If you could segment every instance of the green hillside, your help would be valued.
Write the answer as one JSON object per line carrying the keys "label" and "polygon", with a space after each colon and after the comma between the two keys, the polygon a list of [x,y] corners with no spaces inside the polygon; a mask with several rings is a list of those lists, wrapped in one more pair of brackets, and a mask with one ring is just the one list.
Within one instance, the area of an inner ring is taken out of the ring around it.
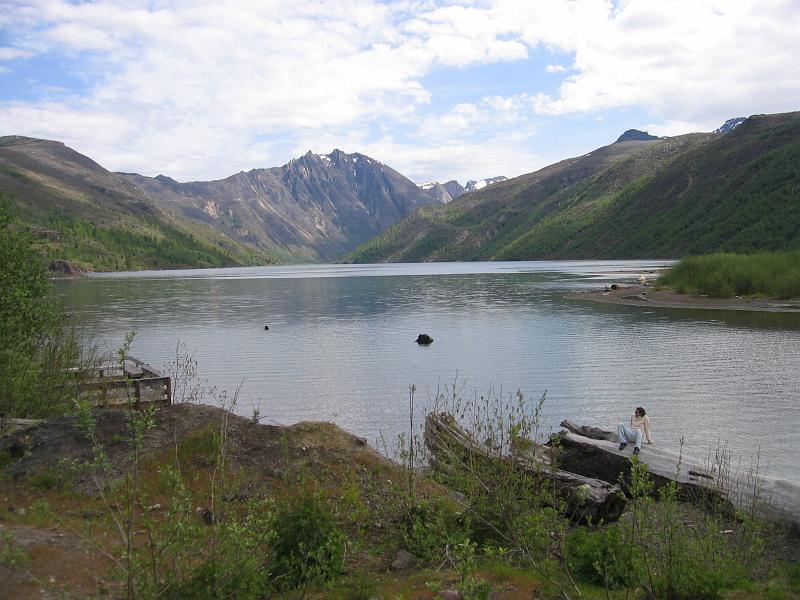
{"label": "green hillside", "polygon": [[746,251],[800,248],[800,113],[751,117],[729,134],[693,134],[662,140],[618,143],[463,197],[443,207],[421,209],[347,256],[346,262],[458,260],[521,260],[564,258],[606,258],[675,257],[719,251]]}
{"label": "green hillside", "polygon": [[115,270],[234,266],[275,262],[275,257],[259,253],[207,227],[181,219],[158,208],[142,193],[116,175],[60,143],[13,136],[0,138],[0,197],[11,204],[12,212],[22,226],[31,232],[43,260],[66,259],[85,269],[104,271]]}

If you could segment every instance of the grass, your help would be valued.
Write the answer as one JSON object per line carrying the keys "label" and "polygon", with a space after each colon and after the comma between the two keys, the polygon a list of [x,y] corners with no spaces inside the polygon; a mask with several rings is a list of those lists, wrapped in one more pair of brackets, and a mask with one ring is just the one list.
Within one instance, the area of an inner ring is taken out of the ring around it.
{"label": "grass", "polygon": [[800,297],[800,250],[781,252],[768,252],[753,254],[737,254],[723,253],[685,258],[665,273],[659,280],[660,285],[672,288],[675,292],[685,294],[705,295],[722,298],[729,298],[735,296],[753,296],[784,299],[789,298]]}

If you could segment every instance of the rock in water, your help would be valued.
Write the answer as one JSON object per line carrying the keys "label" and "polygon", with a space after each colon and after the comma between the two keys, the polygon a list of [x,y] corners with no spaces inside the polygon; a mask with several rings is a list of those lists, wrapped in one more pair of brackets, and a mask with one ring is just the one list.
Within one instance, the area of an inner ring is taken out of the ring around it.
{"label": "rock in water", "polygon": [[433,339],[430,335],[426,334],[419,334],[418,339],[417,337],[416,342],[420,345],[428,345],[432,344],[434,340]]}

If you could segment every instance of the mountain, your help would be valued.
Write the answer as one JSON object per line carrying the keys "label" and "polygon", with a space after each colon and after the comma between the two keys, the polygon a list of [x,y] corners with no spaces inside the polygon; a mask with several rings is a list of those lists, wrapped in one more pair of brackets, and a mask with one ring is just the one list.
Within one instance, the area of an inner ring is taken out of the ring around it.
{"label": "mountain", "polygon": [[211,229],[179,219],[158,207],[149,197],[117,175],[108,171],[94,161],[58,142],[18,136],[0,137],[0,195],[10,202],[21,223],[33,233],[38,247],[46,260],[67,259],[92,270],[113,270],[203,266],[230,266],[275,261],[274,257],[260,254]]}
{"label": "mountain", "polygon": [[479,190],[489,185],[503,181],[507,180],[507,177],[503,176],[497,176],[499,177],[488,178],[477,180],[471,180],[467,182],[465,187],[464,192],[467,193]]}
{"label": "mountain", "polygon": [[616,142],[579,157],[565,160],[538,171],[496,184],[443,206],[423,208],[350,254],[345,260],[352,262],[458,260],[510,260],[570,258],[672,258],[715,251],[752,251],[800,247],[800,113],[751,116],[729,133],[698,133],[666,138],[631,139]]}
{"label": "mountain", "polygon": [[713,132],[725,134],[729,133],[735,129],[739,125],[746,121],[746,117],[736,117],[728,120],[720,127]]}
{"label": "mountain", "polygon": [[494,183],[508,180],[504,175],[491,178],[487,178],[479,180],[469,180],[464,187],[457,180],[450,180],[443,184],[436,182],[431,182],[419,185],[418,187],[431,193],[437,196],[446,199],[441,203],[446,203],[459,197],[466,193],[476,191]]}
{"label": "mountain", "polygon": [[265,251],[280,251],[301,260],[334,261],[363,242],[377,235],[421,206],[446,203],[451,199],[438,188],[421,189],[389,166],[362,154],[335,150],[329,154],[315,154],[310,151],[282,166],[239,173],[218,181],[179,183],[165,176],[152,178],[134,174],[119,174],[122,178],[166,209],[193,221],[207,225],[236,240]]}
{"label": "mountain", "polygon": [[442,185],[451,197],[453,199],[457,198],[465,193],[465,187],[461,186],[459,182],[455,180],[451,180],[446,182]]}
{"label": "mountain", "polygon": [[439,199],[441,204],[447,203],[464,193],[463,188],[457,181],[453,180],[441,185],[439,182],[430,182],[422,184],[418,184],[418,188],[425,191]]}
{"label": "mountain", "polygon": [[0,137],[0,194],[11,199],[23,224],[36,233],[45,259],[65,258],[93,270],[218,266],[307,261],[333,261],[422,206],[448,202],[451,196],[444,190],[425,191],[391,168],[365,155],[335,150],[329,154],[308,153],[280,167],[242,172],[218,181],[181,183],[165,175],[150,177],[129,173],[111,173],[94,161],[59,142],[16,136]]}
{"label": "mountain", "polygon": [[651,135],[647,132],[635,129],[629,129],[622,134],[616,141],[616,143],[635,141],[646,141],[666,139]]}

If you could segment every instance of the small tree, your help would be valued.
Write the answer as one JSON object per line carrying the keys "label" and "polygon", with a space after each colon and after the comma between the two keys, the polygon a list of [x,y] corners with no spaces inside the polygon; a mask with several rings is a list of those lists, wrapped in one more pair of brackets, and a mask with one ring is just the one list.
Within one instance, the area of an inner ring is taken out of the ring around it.
{"label": "small tree", "polygon": [[8,201],[0,197],[0,413],[16,417],[38,417],[52,414],[68,404],[70,400],[62,387],[67,381],[63,368],[77,356],[77,345],[70,329],[63,326],[60,312],[40,258],[31,244],[30,236],[13,222]]}

